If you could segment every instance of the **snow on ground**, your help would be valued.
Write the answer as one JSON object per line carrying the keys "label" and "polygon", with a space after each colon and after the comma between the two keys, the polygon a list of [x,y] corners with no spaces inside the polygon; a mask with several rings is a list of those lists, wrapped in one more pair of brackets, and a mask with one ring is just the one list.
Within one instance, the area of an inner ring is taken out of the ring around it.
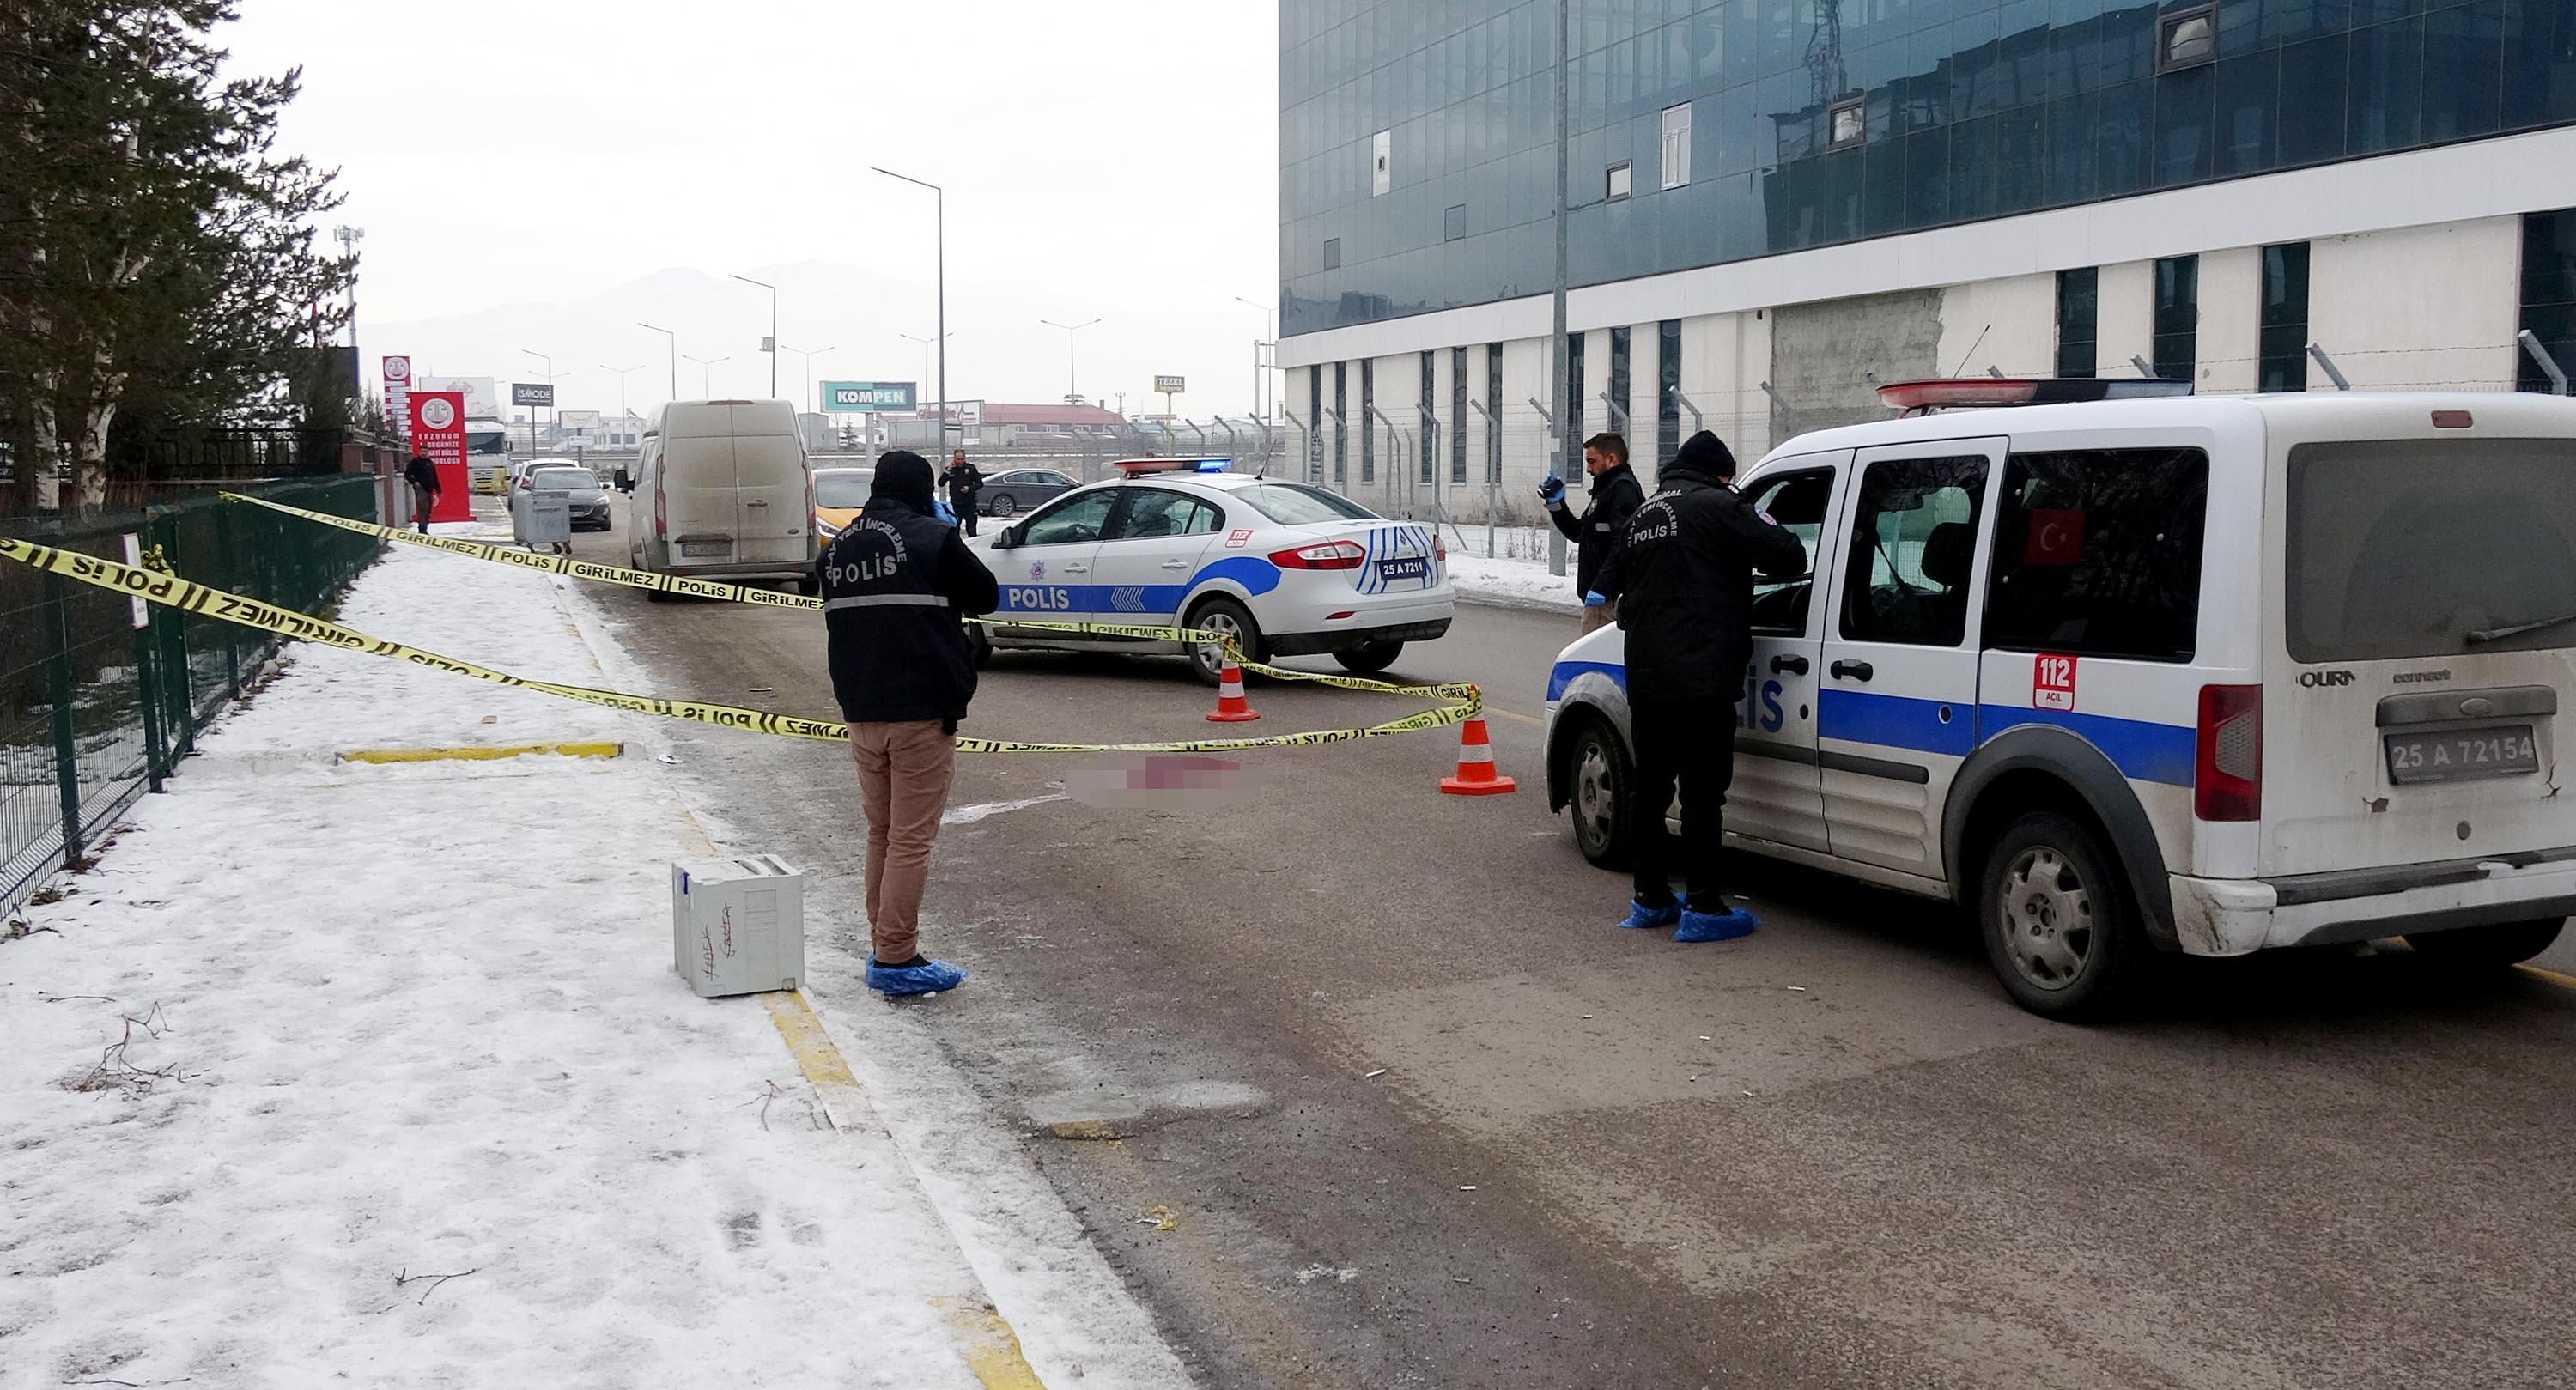
{"label": "snow on ground", "polygon": [[[292,646],[284,674],[218,724],[164,795],[144,798],[100,862],[0,948],[0,1385],[713,1385],[971,1387],[944,1308],[985,1294],[907,1155],[875,1124],[834,1131],[758,998],[700,1001],[670,973],[667,861],[700,848],[659,765],[643,752],[654,721],[329,648]],[[357,629],[530,676],[602,684],[563,580],[396,546],[351,592],[339,618]],[[1082,1252],[996,1248],[1012,1231],[977,1213],[978,1259],[1022,1271],[999,1301],[1041,1370],[1079,1356],[1092,1385],[1184,1384],[1182,1372],[1042,1180],[1031,1177],[1012,1197],[1022,1226],[1050,1217]],[[364,766],[333,763],[338,749],[569,740],[626,739],[628,757]],[[958,1186],[1026,1167],[1016,1147],[947,1116]],[[867,1039],[919,1053],[869,1059],[871,1071],[942,1070],[928,1043],[897,1027]]]}

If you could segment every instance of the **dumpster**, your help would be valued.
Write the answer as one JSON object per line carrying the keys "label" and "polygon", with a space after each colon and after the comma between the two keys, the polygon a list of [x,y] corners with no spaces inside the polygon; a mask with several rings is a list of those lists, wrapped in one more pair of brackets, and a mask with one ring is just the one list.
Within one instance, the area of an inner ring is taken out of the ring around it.
{"label": "dumpster", "polygon": [[514,541],[534,550],[542,546],[560,553],[570,553],[570,494],[559,490],[520,488],[510,494]]}

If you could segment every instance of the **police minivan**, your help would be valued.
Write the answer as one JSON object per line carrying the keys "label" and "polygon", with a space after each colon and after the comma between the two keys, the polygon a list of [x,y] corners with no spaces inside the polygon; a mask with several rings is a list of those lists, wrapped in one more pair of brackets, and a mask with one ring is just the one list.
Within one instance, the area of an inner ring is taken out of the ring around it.
{"label": "police minivan", "polygon": [[[2211,956],[2402,935],[2418,953],[2465,966],[2516,963],[2546,950],[2576,907],[2576,799],[2559,795],[2560,701],[2576,694],[2576,401],[2530,394],[2157,396],[2166,383],[1991,381],[1890,385],[1881,395],[1908,417],[1808,434],[1781,445],[1739,481],[1744,495],[1808,544],[1810,574],[1756,585],[1753,656],[1737,717],[1735,780],[1724,811],[1730,845],[1969,907],[2005,988],[2027,1009],[2062,1017],[2096,1012],[2134,979],[2147,949]],[[1548,679],[1550,805],[1570,808],[1578,847],[1597,865],[1625,859],[1633,818],[1621,631],[1611,626],[1566,647]]]}

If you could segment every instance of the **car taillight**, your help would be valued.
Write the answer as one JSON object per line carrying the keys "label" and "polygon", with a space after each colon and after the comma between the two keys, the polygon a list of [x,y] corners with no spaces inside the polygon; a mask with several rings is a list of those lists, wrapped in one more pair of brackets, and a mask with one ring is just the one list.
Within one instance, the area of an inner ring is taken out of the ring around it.
{"label": "car taillight", "polygon": [[2233,823],[2261,819],[2262,687],[2255,685],[2232,686],[2210,685],[2200,690],[2194,789],[2197,819]]}
{"label": "car taillight", "polygon": [[1365,559],[1366,551],[1358,544],[1343,539],[1307,545],[1270,553],[1268,559],[1283,568],[1305,570],[1350,570],[1359,568]]}
{"label": "car taillight", "polygon": [[1439,532],[1435,529],[1432,533],[1434,555],[1435,561],[1445,565],[1447,555],[1444,542],[1441,537]]}
{"label": "car taillight", "polygon": [[661,480],[657,475],[655,482],[653,498],[653,514],[655,534],[659,537],[667,537],[667,520],[665,496]]}

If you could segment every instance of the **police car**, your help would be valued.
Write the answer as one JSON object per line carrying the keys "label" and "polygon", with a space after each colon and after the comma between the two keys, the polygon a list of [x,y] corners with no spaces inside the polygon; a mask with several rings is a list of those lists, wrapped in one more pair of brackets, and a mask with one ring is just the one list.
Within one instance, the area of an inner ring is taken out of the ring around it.
{"label": "police car", "polygon": [[[1372,674],[1391,666],[1407,643],[1439,638],[1455,616],[1444,545],[1428,526],[1383,518],[1345,497],[1299,482],[1234,473],[1226,459],[1157,459],[1121,462],[1117,478],[1070,491],[994,536],[985,556],[1000,584],[999,618],[1184,627],[1228,633],[1250,660],[1329,653],[1348,670]],[[1202,678],[1212,684],[1220,677],[1221,649],[1123,638],[1083,638],[997,625],[975,629],[990,646],[1188,653]]]}
{"label": "police car", "polygon": [[[1775,450],[1739,482],[1743,494],[1808,544],[1811,574],[1756,587],[1753,658],[1736,716],[1736,777],[1724,812],[1731,845],[1970,907],[2002,984],[2025,1008],[2060,1017],[2096,1012],[2136,977],[2149,949],[2212,956],[2403,935],[2420,955],[2464,966],[2520,962],[2548,948],[2576,906],[2576,799],[2559,795],[2561,703],[2576,696],[2576,401],[2531,395],[2288,394],[2233,398],[2109,399],[2162,384],[1988,380],[1891,385],[1880,394],[1911,417],[1802,435]],[[1588,858],[1606,866],[1624,859],[1633,816],[1621,632],[1612,626],[1565,648],[1548,683],[1548,785]]]}

